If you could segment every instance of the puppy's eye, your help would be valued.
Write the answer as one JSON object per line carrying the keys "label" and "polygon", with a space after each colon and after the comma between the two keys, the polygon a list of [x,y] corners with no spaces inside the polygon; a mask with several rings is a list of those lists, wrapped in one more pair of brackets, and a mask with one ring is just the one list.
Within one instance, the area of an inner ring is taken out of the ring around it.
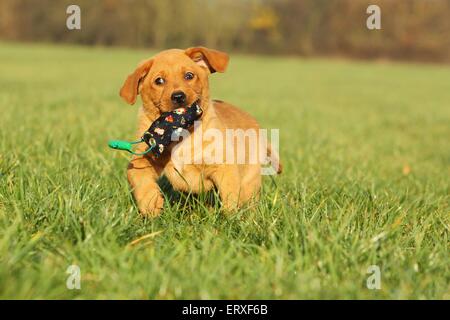
{"label": "puppy's eye", "polygon": [[162,85],[166,82],[165,81],[163,78],[159,77],[155,79],[154,82],[156,85]]}
{"label": "puppy's eye", "polygon": [[186,72],[184,76],[185,79],[188,80],[192,80],[194,78],[194,74],[191,72]]}

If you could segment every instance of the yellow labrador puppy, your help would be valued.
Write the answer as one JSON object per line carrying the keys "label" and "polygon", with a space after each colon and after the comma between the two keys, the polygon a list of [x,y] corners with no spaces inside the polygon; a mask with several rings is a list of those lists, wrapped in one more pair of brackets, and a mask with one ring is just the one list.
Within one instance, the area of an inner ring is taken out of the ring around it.
{"label": "yellow labrador puppy", "polygon": [[[245,161],[238,161],[238,157],[231,157],[232,161],[216,161],[222,153],[237,152],[238,145],[230,146],[225,143],[218,143],[217,136],[221,133],[223,137],[234,130],[259,132],[259,126],[256,120],[247,113],[227,103],[210,99],[208,77],[212,72],[225,72],[229,59],[226,53],[202,47],[193,47],[185,50],[175,49],[163,51],[155,56],[140,63],[134,72],[128,76],[120,91],[121,96],[128,104],[134,104],[139,93],[143,103],[138,115],[138,136],[141,137],[151,124],[156,119],[164,112],[171,111],[182,106],[186,107],[197,101],[203,110],[199,124],[190,129],[191,134],[172,146],[163,156],[156,158],[150,155],[134,156],[128,167],[128,179],[141,214],[147,216],[158,216],[163,208],[163,197],[157,182],[160,175],[165,175],[176,190],[196,193],[217,188],[225,212],[230,212],[253,199],[258,199],[261,183],[261,160],[249,161],[255,151],[250,148],[261,141],[260,134],[256,134],[256,141],[244,141]],[[277,173],[282,172],[277,155],[267,143],[265,153],[273,159],[272,165]],[[174,157],[174,148],[185,151],[190,157]],[[206,152],[214,142],[214,152]],[[137,151],[143,152],[147,146],[141,146]]]}

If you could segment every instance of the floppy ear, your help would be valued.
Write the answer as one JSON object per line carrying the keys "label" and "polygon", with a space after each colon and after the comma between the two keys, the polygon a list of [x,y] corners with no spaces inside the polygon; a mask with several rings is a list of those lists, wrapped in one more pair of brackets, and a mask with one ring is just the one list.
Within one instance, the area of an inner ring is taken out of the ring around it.
{"label": "floppy ear", "polygon": [[120,96],[128,103],[132,105],[135,103],[137,95],[139,92],[139,85],[142,80],[148,73],[153,63],[153,59],[149,59],[140,63],[134,72],[128,76],[123,85],[120,91]]}
{"label": "floppy ear", "polygon": [[228,54],[217,50],[210,49],[203,47],[192,47],[185,50],[186,55],[187,55],[194,61],[198,64],[205,67],[209,69],[211,73],[218,72],[224,72],[226,69],[228,64],[229,58]]}

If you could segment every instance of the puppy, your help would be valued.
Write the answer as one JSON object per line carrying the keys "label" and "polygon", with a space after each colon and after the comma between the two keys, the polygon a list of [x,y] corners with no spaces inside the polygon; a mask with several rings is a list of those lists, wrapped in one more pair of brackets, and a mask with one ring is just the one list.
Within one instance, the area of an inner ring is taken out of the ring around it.
{"label": "puppy", "polygon": [[[155,56],[140,63],[134,72],[127,77],[120,91],[120,97],[133,106],[139,93],[143,103],[138,114],[138,137],[141,137],[155,119],[163,113],[181,107],[188,107],[197,100],[203,111],[200,122],[190,130],[190,135],[184,137],[162,156],[157,158],[149,154],[142,156],[133,156],[128,166],[128,179],[141,214],[154,217],[159,215],[163,206],[163,197],[157,182],[160,175],[165,175],[175,190],[197,193],[217,188],[225,212],[232,212],[250,200],[258,198],[261,185],[261,167],[262,163],[259,159],[242,163],[235,156],[231,161],[212,161],[211,157],[216,158],[222,152],[237,152],[238,145],[231,146],[215,141],[212,136],[226,136],[228,129],[252,130],[259,133],[259,126],[256,120],[245,112],[227,103],[210,99],[208,78],[211,73],[226,71],[229,59],[226,53],[202,47],[194,47],[184,50],[174,49],[163,51]],[[267,145],[266,150],[272,161],[275,171],[281,172],[277,154]],[[245,159],[249,159],[255,151],[250,150],[255,141],[245,143]],[[175,158],[172,154],[175,148],[186,151],[189,156]],[[206,154],[214,142],[215,152]],[[136,150],[141,153],[148,147],[144,145]],[[257,145],[262,139],[258,133],[256,139]]]}

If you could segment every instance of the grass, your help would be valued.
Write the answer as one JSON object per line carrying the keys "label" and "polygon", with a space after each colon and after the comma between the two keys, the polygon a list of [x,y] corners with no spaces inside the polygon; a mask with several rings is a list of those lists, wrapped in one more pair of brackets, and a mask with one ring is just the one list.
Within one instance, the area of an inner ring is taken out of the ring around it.
{"label": "grass", "polygon": [[[206,208],[204,197],[181,196],[165,204],[164,213],[157,220],[142,220],[137,213],[126,180],[127,155],[109,150],[106,145],[108,138],[133,138],[137,110],[121,101],[117,93],[125,77],[149,52],[118,49],[0,43],[0,298],[64,299],[115,298],[149,299],[198,298],[372,299],[450,299],[449,245],[450,83],[450,68],[446,66],[397,64],[248,56],[233,56],[228,73],[212,76],[213,96],[236,104],[249,111],[267,128],[280,128],[280,144],[284,173],[273,180],[265,178],[261,201],[255,211],[243,211],[232,217],[223,217],[217,208]],[[67,290],[66,270],[73,263],[81,268],[81,290]],[[381,291],[366,288],[367,267],[377,264],[381,270]]]}

